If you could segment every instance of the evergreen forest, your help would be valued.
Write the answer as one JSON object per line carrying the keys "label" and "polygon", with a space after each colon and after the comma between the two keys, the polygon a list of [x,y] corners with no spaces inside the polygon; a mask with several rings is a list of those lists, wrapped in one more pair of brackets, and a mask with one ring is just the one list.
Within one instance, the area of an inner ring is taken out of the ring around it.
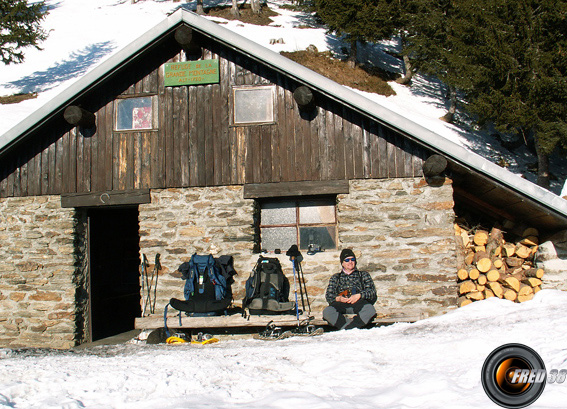
{"label": "evergreen forest", "polygon": [[395,36],[401,43],[401,56],[404,62],[405,75],[397,81],[408,84],[416,72],[434,75],[447,85],[451,106],[445,118],[450,122],[458,104],[476,117],[480,125],[492,124],[502,133],[516,135],[528,144],[533,144],[538,159],[537,182],[541,187],[549,188],[549,162],[551,153],[567,150],[567,0],[303,0],[302,7],[314,11],[331,33],[343,36],[350,46],[349,60],[356,64],[357,44],[389,39]]}

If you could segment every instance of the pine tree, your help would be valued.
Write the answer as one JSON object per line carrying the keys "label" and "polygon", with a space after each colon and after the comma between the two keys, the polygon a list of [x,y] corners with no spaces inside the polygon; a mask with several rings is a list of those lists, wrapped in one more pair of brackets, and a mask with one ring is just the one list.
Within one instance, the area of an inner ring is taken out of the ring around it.
{"label": "pine tree", "polygon": [[494,122],[500,130],[534,138],[538,160],[538,184],[549,188],[549,156],[559,145],[567,147],[567,0],[463,0],[457,4],[463,9],[455,26],[455,60],[459,62],[460,75],[447,77],[449,81],[466,92],[470,110],[479,116],[481,122]]}
{"label": "pine tree", "polygon": [[196,14],[200,15],[204,15],[205,13],[204,9],[203,0],[197,0],[196,5],[196,11],[195,9]]}
{"label": "pine tree", "polygon": [[[405,10],[407,15],[403,29],[403,54],[405,58],[412,58],[412,64],[416,70],[433,75],[445,82],[447,82],[449,76],[459,76],[461,71],[458,62],[454,64],[454,48],[452,32],[453,22],[456,18],[455,11],[451,0],[408,0]],[[456,107],[456,90],[453,84],[450,85],[451,106],[448,113],[442,118],[451,123]]]}
{"label": "pine tree", "polygon": [[40,49],[38,44],[46,38],[45,32],[41,29],[40,24],[46,14],[44,1],[29,5],[27,0],[0,0],[0,58],[4,64],[19,63],[24,60],[24,55],[21,49],[30,46]]}
{"label": "pine tree", "polygon": [[253,13],[256,14],[260,14],[261,12],[261,7],[260,0],[250,0],[251,8]]}
{"label": "pine tree", "polygon": [[337,34],[345,36],[350,45],[349,62],[354,65],[356,58],[358,42],[373,42],[388,38],[393,34],[398,24],[397,20],[400,16],[398,2],[390,0],[314,0],[315,8],[317,14],[327,26],[328,30]]}
{"label": "pine tree", "polygon": [[232,0],[231,14],[235,17],[238,18],[240,15],[240,11],[238,7],[237,0]]}
{"label": "pine tree", "polygon": [[437,76],[454,90],[459,88],[464,94],[468,110],[478,116],[480,124],[494,123],[501,132],[521,134],[526,140],[534,138],[538,160],[538,185],[549,187],[549,155],[559,146],[567,147],[567,0],[411,0],[414,7],[412,17],[406,27],[408,46],[404,51],[415,59],[420,70]]}

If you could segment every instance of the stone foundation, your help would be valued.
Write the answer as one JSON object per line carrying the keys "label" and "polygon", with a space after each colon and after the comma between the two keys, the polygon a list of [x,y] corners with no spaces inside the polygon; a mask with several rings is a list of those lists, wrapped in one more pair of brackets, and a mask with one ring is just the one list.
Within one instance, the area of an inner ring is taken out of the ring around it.
{"label": "stone foundation", "polygon": [[73,209],[61,209],[59,196],[43,196],[39,197],[13,198],[0,199],[0,346],[68,348],[75,345],[75,299],[76,291],[75,278],[74,213]]}
{"label": "stone foundation", "polygon": [[[368,271],[375,280],[378,293],[377,310],[381,313],[398,312],[423,316],[440,314],[456,306],[456,256],[453,235],[453,210],[452,187],[448,182],[438,187],[428,186],[422,178],[408,179],[356,180],[350,182],[350,193],[337,196],[337,208],[339,249],[308,255],[304,252],[303,268],[313,313],[321,312],[327,304],[324,297],[329,277],[340,269],[339,260],[340,248],[352,248],[357,255],[359,269]],[[87,269],[86,210],[62,209],[59,196],[0,199],[0,346],[68,348],[88,340],[88,290]],[[235,302],[239,306],[244,295],[245,282],[259,257],[254,251],[258,240],[255,226],[258,210],[254,200],[243,199],[243,186],[219,187],[151,190],[151,204],[139,205],[140,251],[152,264],[156,254],[160,252],[162,267],[158,280],[156,314],[160,314],[171,297],[183,299],[184,282],[176,268],[195,254],[233,255],[238,276],[233,287]],[[279,258],[291,285],[291,300],[294,286],[292,264],[285,255],[266,254]]]}

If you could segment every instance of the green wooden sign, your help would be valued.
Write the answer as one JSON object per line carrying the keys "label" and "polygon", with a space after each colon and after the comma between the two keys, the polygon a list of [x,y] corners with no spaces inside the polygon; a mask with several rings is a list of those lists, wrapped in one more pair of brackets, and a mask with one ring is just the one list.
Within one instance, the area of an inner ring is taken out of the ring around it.
{"label": "green wooden sign", "polygon": [[164,76],[164,86],[173,86],[192,85],[218,83],[219,81],[219,63],[217,59],[212,59],[210,60],[204,60],[170,63],[165,63]]}

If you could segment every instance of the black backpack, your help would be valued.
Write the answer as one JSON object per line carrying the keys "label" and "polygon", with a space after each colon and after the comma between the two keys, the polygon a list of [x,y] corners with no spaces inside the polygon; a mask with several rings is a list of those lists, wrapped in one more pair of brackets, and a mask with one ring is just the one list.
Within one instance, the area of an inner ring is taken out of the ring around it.
{"label": "black backpack", "polygon": [[178,269],[182,274],[182,278],[186,280],[184,290],[185,301],[172,298],[169,304],[174,308],[194,316],[199,315],[218,315],[224,313],[232,301],[232,290],[231,285],[234,281],[233,277],[236,273],[233,266],[233,260],[232,256],[222,256],[215,258],[211,255],[200,255],[194,254],[189,262],[181,264]]}
{"label": "black backpack", "polygon": [[283,272],[279,259],[260,256],[252,272],[245,285],[246,290],[246,294],[242,304],[243,308],[248,308],[250,314],[259,315],[287,314],[294,312],[295,306],[295,302],[290,302],[288,298],[290,289],[289,281]]}

